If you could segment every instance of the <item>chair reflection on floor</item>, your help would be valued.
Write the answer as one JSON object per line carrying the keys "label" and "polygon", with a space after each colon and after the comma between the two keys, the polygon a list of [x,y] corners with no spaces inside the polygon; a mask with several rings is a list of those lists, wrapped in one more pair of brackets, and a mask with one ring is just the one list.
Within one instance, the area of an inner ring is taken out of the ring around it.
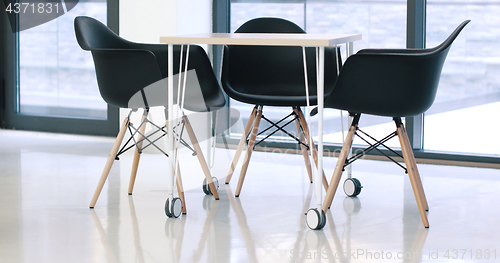
{"label": "chair reflection on floor", "polygon": [[241,200],[234,196],[229,185],[225,187],[230,205],[231,211],[239,211],[235,214],[237,219],[238,225],[241,230],[244,237],[245,244],[248,252],[249,259],[253,262],[258,262],[255,244],[254,240],[251,233],[247,222],[247,218],[241,203]]}
{"label": "chair reflection on floor", "polygon": [[[277,244],[263,239],[254,228],[256,222],[255,217],[248,217],[240,198],[235,198],[229,185],[223,185],[220,189],[220,194],[227,197],[216,201],[209,196],[203,196],[203,208],[206,212],[194,217],[183,217],[178,219],[166,218],[164,224],[165,239],[160,239],[160,249],[163,253],[162,259],[168,262],[229,262],[234,251],[246,253],[245,257],[251,262],[263,262],[263,254],[277,253],[274,249],[267,249],[267,244]],[[294,217],[299,227],[293,236],[288,236],[286,244],[293,245],[284,251],[286,258],[292,262],[310,262],[315,253],[324,262],[353,262],[349,258],[349,251],[357,252],[357,249],[367,249],[377,253],[376,247],[358,247],[359,243],[376,244],[380,234],[375,232],[366,236],[356,236],[363,229],[356,229],[353,222],[362,220],[369,213],[361,207],[362,198],[346,197],[341,205],[343,214],[333,213],[329,209],[326,214],[329,230],[317,231],[310,230],[305,225],[303,216]],[[98,215],[106,210],[90,210],[99,237],[109,262],[124,262],[123,255],[135,253],[134,262],[150,262],[152,248],[149,243],[149,252],[145,242],[151,242],[150,238],[140,231],[158,231],[147,226],[148,220],[135,210],[134,196],[128,196],[128,204],[121,209],[129,208],[130,221],[118,215],[126,213],[114,210],[101,222]],[[386,248],[392,251],[402,251],[406,257],[398,262],[413,263],[419,262],[418,255],[422,251],[429,230],[423,227],[415,217],[415,205],[412,201],[411,185],[405,180],[404,203],[402,222],[392,220],[394,216],[385,217],[390,224],[395,224],[396,238],[401,236],[402,242],[397,242],[395,247]],[[300,212],[305,214],[313,199],[313,185],[307,184],[304,188],[304,201]],[[126,254],[119,237],[127,241],[126,236],[132,236],[134,239],[125,243],[133,245]],[[379,233],[388,233],[381,229]],[[115,190],[114,197],[119,192]]]}
{"label": "chair reflection on floor", "polygon": [[[247,223],[246,216],[239,200],[234,197],[229,185],[225,185],[219,189],[222,195],[225,191],[228,197],[227,199],[221,199],[215,202],[210,196],[203,197],[203,206],[207,213],[197,247],[192,251],[189,252],[193,262],[199,262],[206,251],[208,262],[229,262],[231,249],[226,246],[231,244],[231,232],[227,229],[231,224],[229,214],[232,211],[238,211],[235,214],[240,229],[248,252],[248,256],[251,262],[258,262],[254,240]],[[185,221],[181,224],[178,220],[166,219],[165,226],[165,234],[167,239],[169,252],[172,255],[171,262],[182,262],[186,261],[186,255],[181,255],[182,248],[185,231]],[[217,231],[219,227],[225,228],[223,231]],[[187,220],[185,217],[181,220]]]}
{"label": "chair reflection on floor", "polygon": [[103,246],[109,261],[109,262],[113,263],[117,263],[121,262],[119,259],[119,251],[116,251],[118,250],[112,248],[112,244],[116,244],[117,240],[111,241],[109,241],[109,239],[103,226],[95,210],[89,210],[91,216],[93,220],[100,238],[101,242]]}
{"label": "chair reflection on floor", "polygon": [[[218,253],[219,252],[216,247],[218,242],[214,242],[215,237],[216,239],[215,233],[214,218],[219,211],[217,211],[219,206],[223,201],[213,202],[210,204],[208,204],[211,200],[205,196],[203,201],[204,207],[207,211],[207,215],[203,226],[202,233],[199,240],[198,245],[193,255],[193,262],[199,262],[204,251],[206,246],[207,247],[206,251],[209,259],[214,260]],[[221,238],[218,235],[217,238]],[[224,258],[224,256],[221,257]]]}
{"label": "chair reflection on floor", "polygon": [[[238,211],[235,213],[239,228],[243,237],[248,254],[248,257],[251,262],[258,262],[254,240],[247,222],[246,216],[239,199],[235,199],[233,194],[229,185],[224,185],[224,188],[221,188],[221,193],[225,190],[228,198],[214,202],[210,199],[204,198],[204,208],[207,209],[207,217],[204,224],[202,236],[201,235],[198,247],[193,256],[197,259],[193,262],[198,262],[204,250],[204,247],[213,248],[217,246],[217,242],[212,242],[218,225],[225,227],[230,225],[229,213],[232,211]],[[227,262],[230,262],[229,253],[231,249],[226,247],[219,249],[216,248],[212,250],[207,248],[207,252],[211,257],[211,253],[217,253],[217,261],[213,262],[224,262],[224,260],[221,253],[227,253]],[[222,243],[230,244],[231,237],[229,231],[219,231],[216,235],[218,239],[226,240]],[[222,218],[225,221],[221,221]]]}
{"label": "chair reflection on floor", "polygon": [[[326,211],[326,219],[330,227],[331,238],[326,236],[327,231],[321,231],[307,230],[304,244],[301,250],[301,242],[303,239],[303,235],[299,235],[292,256],[296,257],[295,262],[308,262],[313,258],[323,262],[350,262],[355,259],[361,262],[374,260],[378,253],[382,253],[382,250],[356,247],[352,247],[352,218],[361,211],[361,200],[357,197],[346,197],[343,203],[344,211],[346,215],[346,221],[342,224],[336,225],[331,210]],[[405,201],[403,212],[402,232],[403,246],[401,250],[393,249],[388,251],[393,259],[398,259],[405,263],[414,263],[421,262],[424,252],[422,251],[428,235],[429,229],[422,226],[418,220],[415,220],[414,213],[415,210],[411,202]],[[411,189],[405,191],[405,200],[413,199]],[[337,232],[337,228],[345,230],[340,233]],[[370,243],[370,240],[364,240],[364,243]],[[306,202],[304,207],[308,207],[308,202]],[[374,235],[378,239],[380,235]],[[358,238],[353,237],[358,240],[363,237]],[[376,240],[371,243],[376,244]],[[331,243],[330,238],[332,239],[333,243]],[[371,255],[366,252],[372,253]]]}
{"label": "chair reflection on floor", "polygon": [[[114,233],[115,237],[111,239],[110,235],[112,231],[106,231],[103,226],[95,209],[88,210],[89,211],[95,225],[101,241],[109,261],[109,262],[113,263],[117,263],[124,262],[120,259],[119,238],[119,222],[112,222],[109,219],[111,223],[107,226],[116,228]],[[141,243],[140,236],[140,231],[134,204],[133,197],[129,195],[128,200],[129,208],[132,225],[132,233],[134,241],[134,245],[136,252],[136,261],[141,263],[146,262],[144,258],[144,254]],[[119,214],[115,217],[118,218]],[[113,217],[111,214],[109,217]]]}
{"label": "chair reflection on floor", "polygon": [[132,227],[134,235],[134,244],[137,254],[136,258],[137,262],[144,263],[145,261],[143,249],[141,243],[139,225],[137,217],[134,203],[133,198],[129,195],[128,201],[129,205],[130,215],[132,223]]}

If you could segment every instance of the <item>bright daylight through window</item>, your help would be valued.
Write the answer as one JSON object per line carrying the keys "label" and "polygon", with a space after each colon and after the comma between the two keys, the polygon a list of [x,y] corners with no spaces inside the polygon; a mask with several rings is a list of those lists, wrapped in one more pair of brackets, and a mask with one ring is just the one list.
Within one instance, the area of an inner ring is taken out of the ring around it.
{"label": "bright daylight through window", "polygon": [[[500,155],[500,140],[496,135],[500,129],[500,120],[497,116],[500,111],[500,15],[500,1],[445,1],[427,0],[426,44],[428,48],[433,47],[442,42],[462,20],[471,19],[470,29],[459,36],[452,47],[444,66],[435,103],[424,116],[423,144],[425,150],[474,154]],[[364,48],[406,48],[406,36],[407,2],[403,0],[377,1],[273,1],[273,3],[258,3],[242,0],[232,0],[231,5],[231,33],[247,20],[257,17],[273,16],[288,19],[302,27],[309,33],[363,33],[363,40],[354,43],[354,52]],[[342,143],[340,116],[338,111],[327,109],[325,113],[324,137],[325,143]],[[394,124],[391,119],[371,116],[363,116],[360,126],[369,133],[381,138],[394,130]],[[239,109],[245,124],[254,105],[248,105],[231,100],[231,106]],[[266,113],[268,118],[278,120],[289,113],[289,109],[268,107]],[[289,140],[278,132],[272,139],[279,140]],[[387,145],[398,147],[400,142],[393,138]],[[312,131],[315,135],[316,121],[313,117]],[[347,113],[344,113],[344,128],[347,128]],[[290,124],[289,132],[294,133],[296,128]],[[232,133],[241,135],[241,130],[233,129]],[[355,140],[354,144],[364,144],[359,140]],[[345,47],[342,54],[345,60]]]}

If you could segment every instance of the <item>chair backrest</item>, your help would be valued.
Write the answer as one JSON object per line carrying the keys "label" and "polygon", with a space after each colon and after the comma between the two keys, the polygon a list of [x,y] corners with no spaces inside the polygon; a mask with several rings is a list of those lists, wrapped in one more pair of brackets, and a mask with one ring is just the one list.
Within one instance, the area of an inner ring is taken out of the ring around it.
{"label": "chair backrest", "polygon": [[458,36],[460,33],[471,20],[465,20],[459,25],[457,27],[450,35],[449,37],[436,47],[432,48],[429,49],[430,52],[441,52],[445,50],[447,51],[450,47],[451,45]]}
{"label": "chair backrest", "polygon": [[467,20],[460,24],[446,40],[436,47],[427,49],[371,49],[361,50],[347,59],[343,66],[333,92],[325,100],[325,107],[347,110],[354,113],[363,113],[383,116],[396,117],[413,116],[423,113],[433,104],[436,94],[443,65],[451,45],[461,31],[471,20]]}
{"label": "chair backrest", "polygon": [[[276,101],[271,102],[271,106],[294,106],[281,104],[278,97],[297,96],[305,96],[305,87],[302,48],[300,47],[226,46],[224,53],[222,84],[224,89],[229,96],[241,101],[251,103],[245,100],[245,95],[256,96],[263,95],[276,96]],[[293,33],[306,34],[304,30],[292,22],[279,18],[270,18],[266,17],[249,20],[238,28],[234,33]],[[316,94],[316,57],[314,48],[306,48],[309,86],[311,96]],[[325,67],[336,73],[335,58],[337,48],[325,49]],[[325,94],[331,92],[336,79],[336,74],[325,74]]]}
{"label": "chair backrest", "polygon": [[99,21],[93,18],[82,16],[77,16],[74,21],[75,32],[77,40],[81,48],[85,50],[90,51],[97,49],[110,48],[126,48],[130,42],[120,37],[105,25]]}
{"label": "chair backrest", "polygon": [[271,17],[264,17],[260,18],[256,18],[248,21],[241,25],[234,33],[307,33],[303,29],[294,23],[290,21],[284,19]]}
{"label": "chair backrest", "polygon": [[[155,56],[152,52],[145,50],[140,50],[126,49],[132,46],[130,42],[118,36],[105,25],[98,20],[88,17],[79,16],[75,18],[74,22],[76,38],[81,48],[92,52],[99,89],[102,98],[108,103],[113,106],[125,108],[129,108],[128,101],[133,95],[145,87],[162,79],[162,74],[158,67]],[[145,100],[144,105],[148,105]]]}
{"label": "chair backrest", "polygon": [[[144,94],[145,88],[150,87],[146,90],[155,90],[162,94],[162,86],[166,88],[167,66],[168,56],[167,45],[135,43],[121,38],[100,22],[90,17],[76,17],[74,22],[76,37],[81,48],[92,52],[99,89],[102,97],[109,105],[125,108],[164,106],[167,101],[150,94]],[[196,69],[196,78],[188,78],[186,90],[186,99],[185,108],[194,111],[206,111],[224,106],[225,100],[205,51],[199,46],[191,45],[190,52],[188,70]],[[181,49],[178,45],[174,46],[173,73],[177,74],[179,70],[179,64]],[[139,92],[143,93],[144,103],[131,105],[131,98]],[[184,59],[186,56],[186,50],[184,50]]]}

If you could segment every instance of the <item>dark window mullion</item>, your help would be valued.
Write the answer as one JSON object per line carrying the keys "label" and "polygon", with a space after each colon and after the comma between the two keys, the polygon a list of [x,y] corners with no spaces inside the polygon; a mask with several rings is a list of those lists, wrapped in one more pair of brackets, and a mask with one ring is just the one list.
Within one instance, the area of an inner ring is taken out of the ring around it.
{"label": "dark window mullion", "polygon": [[[407,48],[425,48],[426,30],[426,0],[407,0]],[[405,124],[409,138],[412,145],[413,149],[423,149],[423,136],[424,138],[423,130],[424,124],[423,119],[423,114],[412,117],[405,117]]]}

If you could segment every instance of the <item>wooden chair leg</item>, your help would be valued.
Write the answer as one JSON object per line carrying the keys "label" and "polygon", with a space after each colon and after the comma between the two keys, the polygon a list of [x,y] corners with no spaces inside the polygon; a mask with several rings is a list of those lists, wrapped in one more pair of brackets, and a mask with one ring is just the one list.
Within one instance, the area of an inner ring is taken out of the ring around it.
{"label": "wooden chair leg", "polygon": [[[300,144],[301,151],[305,162],[307,172],[308,172],[309,179],[311,183],[313,182],[312,173],[312,168],[310,162],[309,155],[306,147],[301,143]],[[297,114],[295,121],[297,132],[299,138],[302,143],[304,141],[304,137],[303,134],[300,129],[300,121],[298,120],[299,116]]]}
{"label": "wooden chair leg", "polygon": [[208,184],[215,199],[219,201],[219,196],[216,189],[211,176],[209,167],[208,166],[202,152],[191,125],[187,117],[183,115],[182,119],[183,118],[186,130],[188,134],[199,161],[204,173]]}
{"label": "wooden chair leg", "polygon": [[[299,117],[299,119],[304,131],[304,134],[308,143],[309,147],[312,151],[314,161],[316,165],[317,168],[318,166],[318,154],[313,141],[310,140],[309,131],[308,126],[302,111],[301,111],[299,107],[298,109],[294,109],[294,110]],[[328,188],[328,182],[325,174],[323,170],[323,185],[326,191]]]}
{"label": "wooden chair leg", "polygon": [[[429,211],[429,208],[425,193],[423,187],[420,175],[417,167],[416,160],[415,158],[412,150],[409,151],[410,157],[410,159],[414,168],[415,176],[417,185],[419,190],[421,194],[423,204],[426,211]],[[411,146],[409,139],[406,132],[404,138],[406,142],[406,144],[410,146],[409,150],[410,149],[412,149]]]}
{"label": "wooden chair leg", "polygon": [[123,123],[116,138],[110,154],[105,165],[104,169],[102,173],[89,207],[94,208],[97,201],[105,183],[112,167],[114,161],[119,150],[119,148],[122,142],[129,123],[129,119],[127,116],[123,122]]}
{"label": "wooden chair leg", "polygon": [[132,195],[133,190],[137,173],[140,157],[141,153],[138,150],[138,148],[142,148],[143,142],[143,138],[142,134],[146,133],[145,132],[146,124],[144,122],[148,115],[148,111],[146,110],[145,109],[141,119],[141,126],[139,130],[139,135],[137,139],[137,147],[135,147],[135,151],[134,156],[132,167],[129,184],[128,193],[130,195]]}
{"label": "wooden chair leg", "polygon": [[225,184],[229,184],[229,183],[236,168],[236,166],[238,162],[243,149],[246,143],[246,138],[253,124],[255,117],[257,109],[257,107],[254,107],[245,127],[234,156],[228,173],[225,182]]}
{"label": "wooden chair leg", "polygon": [[176,178],[176,183],[179,196],[182,202],[182,214],[186,214],[187,212],[185,197],[183,187],[181,174],[180,170],[180,166],[178,163],[177,167]]}
{"label": "wooden chair leg", "polygon": [[235,194],[236,197],[239,197],[242,187],[243,183],[249,164],[255,143],[255,141],[262,116],[262,110],[263,109],[259,108],[254,122],[247,147],[245,156],[242,168],[241,169],[240,175],[237,186]]}
{"label": "wooden chair leg", "polygon": [[399,138],[404,159],[408,173],[417,204],[422,221],[425,228],[429,228],[429,224],[424,203],[425,198],[422,194],[421,190],[419,186],[418,181],[416,174],[418,174],[416,165],[413,165],[416,163],[412,157],[413,156],[411,146],[409,143],[409,139],[407,138],[407,134],[402,124],[400,124],[397,129],[397,133]]}
{"label": "wooden chair leg", "polygon": [[348,157],[349,153],[351,149],[354,138],[355,132],[357,128],[359,119],[359,115],[354,118],[353,123],[350,127],[345,140],[339,156],[330,182],[323,204],[322,210],[326,213],[328,209],[331,205],[333,201],[334,196],[338,187],[344,167],[345,162]]}

